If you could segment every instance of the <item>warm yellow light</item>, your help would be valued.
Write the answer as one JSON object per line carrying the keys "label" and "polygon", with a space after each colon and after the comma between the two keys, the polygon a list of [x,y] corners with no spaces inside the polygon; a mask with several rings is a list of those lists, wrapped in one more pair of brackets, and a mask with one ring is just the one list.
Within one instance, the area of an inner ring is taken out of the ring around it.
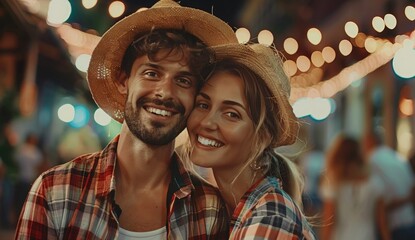
{"label": "warm yellow light", "polygon": [[284,42],[283,46],[285,51],[289,54],[291,55],[296,53],[298,49],[299,46],[297,41],[293,38],[287,38]]}
{"label": "warm yellow light", "polygon": [[412,116],[414,111],[414,104],[412,99],[409,99],[403,98],[400,103],[399,106],[399,108],[402,114],[404,114],[406,116]]}
{"label": "warm yellow light", "polygon": [[313,45],[317,45],[321,42],[322,38],[322,36],[321,31],[316,28],[310,28],[307,32],[307,37],[311,44],[312,43]]}
{"label": "warm yellow light", "polygon": [[367,36],[363,33],[358,33],[355,39],[355,42],[356,46],[361,47],[359,48],[363,48],[365,43],[366,37]]}
{"label": "warm yellow light", "polygon": [[328,47],[323,48],[322,52],[323,58],[325,61],[325,62],[329,63],[333,62],[336,56],[335,50],[331,47],[327,46]]}
{"label": "warm yellow light", "polygon": [[356,23],[355,23],[351,21],[350,21],[346,23],[344,28],[346,33],[349,37],[354,38],[357,36],[359,29]]}
{"label": "warm yellow light", "polygon": [[372,25],[374,29],[378,32],[382,32],[385,28],[385,23],[383,19],[381,17],[377,16],[372,19]]}
{"label": "warm yellow light", "polygon": [[344,56],[348,56],[352,51],[352,47],[353,49],[351,42],[347,40],[342,40],[339,44],[339,49],[340,53]]}
{"label": "warm yellow light", "polygon": [[142,7],[140,8],[135,12],[141,12],[144,11],[149,9],[146,7]]}
{"label": "warm yellow light", "polygon": [[324,61],[322,53],[320,51],[316,51],[312,53],[311,58],[311,62],[312,62],[314,66],[319,67],[321,67],[324,63]]}
{"label": "warm yellow light", "polygon": [[244,28],[238,28],[236,32],[235,33],[239,43],[245,44],[246,43],[250,40],[250,33],[248,29]]}
{"label": "warm yellow light", "polygon": [[386,27],[390,29],[394,29],[395,28],[397,24],[397,20],[395,16],[391,14],[386,14],[384,18],[384,20]]}
{"label": "warm yellow light", "polygon": [[414,21],[415,19],[415,7],[411,6],[407,6],[405,9],[405,15],[410,21]]}
{"label": "warm yellow light", "polygon": [[90,9],[94,7],[96,5],[97,1],[98,0],[82,0],[82,5],[83,5],[85,9]]}
{"label": "warm yellow light", "polygon": [[284,62],[283,65],[285,71],[288,76],[291,77],[295,75],[297,71],[297,67],[296,63],[292,60],[288,60]]}
{"label": "warm yellow light", "polygon": [[296,61],[297,67],[301,72],[307,72],[310,68],[311,64],[309,59],[305,56],[302,55],[298,57]]}
{"label": "warm yellow light", "polygon": [[110,4],[108,11],[111,17],[115,18],[119,17],[123,14],[125,10],[125,6],[123,2],[119,1],[115,1]]}
{"label": "warm yellow light", "polygon": [[375,39],[371,37],[368,37],[365,41],[364,45],[367,52],[372,53],[376,51],[377,47],[377,43]]}
{"label": "warm yellow light", "polygon": [[258,41],[259,43],[264,45],[269,46],[273,43],[274,39],[273,33],[268,30],[262,30],[258,35]]}

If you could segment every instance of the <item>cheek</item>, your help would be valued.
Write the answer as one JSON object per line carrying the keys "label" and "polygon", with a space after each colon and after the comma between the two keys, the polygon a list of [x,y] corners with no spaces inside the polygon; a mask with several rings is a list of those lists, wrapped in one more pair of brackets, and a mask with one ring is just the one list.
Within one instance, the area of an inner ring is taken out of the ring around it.
{"label": "cheek", "polygon": [[222,128],[224,132],[224,136],[228,136],[227,140],[241,146],[241,147],[244,146],[249,148],[251,145],[253,137],[253,130],[249,127],[245,125],[246,126],[230,126]]}
{"label": "cheek", "polygon": [[194,106],[195,96],[195,91],[190,91],[190,90],[188,91],[179,91],[177,95],[178,95],[180,100],[181,104],[185,107],[186,111],[190,113]]}
{"label": "cheek", "polygon": [[193,110],[190,115],[187,121],[187,127],[190,133],[197,127],[203,117],[201,113],[196,110]]}

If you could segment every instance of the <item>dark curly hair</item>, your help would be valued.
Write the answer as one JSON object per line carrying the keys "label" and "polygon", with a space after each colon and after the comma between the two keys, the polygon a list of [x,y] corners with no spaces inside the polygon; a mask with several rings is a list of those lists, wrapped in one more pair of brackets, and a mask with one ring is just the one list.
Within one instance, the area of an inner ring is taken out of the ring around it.
{"label": "dark curly hair", "polygon": [[[209,51],[205,44],[201,42],[198,38],[182,30],[162,29],[152,30],[152,31],[145,35],[141,36],[131,43],[127,49],[122,61],[121,67],[123,72],[130,76],[133,63],[139,57],[146,55],[152,61],[160,61],[168,57],[172,54],[178,55],[177,61],[186,60],[189,65],[190,70],[198,77],[197,88],[199,91],[207,74],[205,68],[213,57],[212,51]],[[158,54],[163,50],[163,54]]]}

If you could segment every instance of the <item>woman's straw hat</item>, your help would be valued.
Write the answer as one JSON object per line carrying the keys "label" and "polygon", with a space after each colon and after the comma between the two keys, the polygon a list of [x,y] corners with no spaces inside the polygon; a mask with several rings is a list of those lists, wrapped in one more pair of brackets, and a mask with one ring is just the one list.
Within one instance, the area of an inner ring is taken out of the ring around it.
{"label": "woman's straw hat", "polygon": [[276,114],[275,121],[275,125],[278,129],[279,136],[273,136],[272,147],[276,147],[285,145],[289,145],[295,142],[299,128],[298,121],[293,112],[292,107],[289,102],[290,88],[291,90],[289,79],[285,72],[284,72],[282,60],[279,54],[270,47],[260,44],[242,45],[244,44],[226,44],[212,47],[215,54],[216,61],[227,60],[234,61],[250,69],[258,76],[262,79],[271,92],[272,96],[271,100],[275,106],[274,111],[270,114]]}
{"label": "woman's straw hat", "polygon": [[174,29],[183,30],[193,35],[198,38],[208,46],[212,46],[229,43],[236,43],[238,42],[235,34],[231,27],[218,18],[204,11],[192,8],[182,7],[177,3],[171,0],[161,0],[146,10],[136,12],[119,21],[108,30],[104,35],[93,52],[87,74],[88,83],[93,97],[98,106],[101,108],[115,120],[122,122],[125,102],[125,96],[119,93],[114,82],[119,79],[121,68],[121,63],[127,48],[136,38],[149,32],[154,29]]}

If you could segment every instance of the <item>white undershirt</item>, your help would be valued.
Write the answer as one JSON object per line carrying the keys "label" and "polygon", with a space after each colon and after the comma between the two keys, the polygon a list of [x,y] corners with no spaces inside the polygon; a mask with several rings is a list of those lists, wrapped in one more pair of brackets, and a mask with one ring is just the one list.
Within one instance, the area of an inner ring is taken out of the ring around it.
{"label": "white undershirt", "polygon": [[142,232],[135,232],[129,231],[120,227],[119,228],[119,240],[132,240],[136,239],[147,240],[164,240],[167,238],[166,235],[166,228],[164,227],[152,231]]}

